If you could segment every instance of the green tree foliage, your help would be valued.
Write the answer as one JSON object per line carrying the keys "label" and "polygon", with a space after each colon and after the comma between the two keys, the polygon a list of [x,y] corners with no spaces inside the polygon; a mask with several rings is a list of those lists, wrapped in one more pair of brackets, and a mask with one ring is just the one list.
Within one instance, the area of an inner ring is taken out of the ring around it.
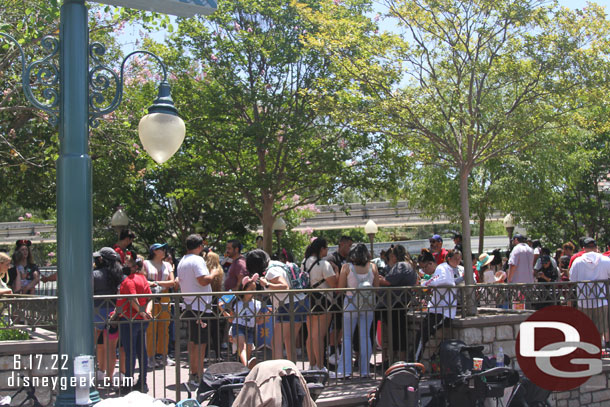
{"label": "green tree foliage", "polygon": [[217,12],[207,19],[199,18],[179,20],[178,28],[165,55],[177,77],[179,91],[173,95],[187,121],[189,142],[183,149],[195,168],[207,168],[210,182],[221,186],[223,193],[232,196],[239,194],[263,226],[264,246],[269,253],[272,249],[272,225],[276,217],[298,208],[330,198],[350,185],[365,186],[370,180],[369,174],[379,156],[371,148],[372,137],[364,133],[351,131],[344,118],[332,115],[328,106],[334,102],[333,98],[346,84],[345,78],[333,76],[328,58],[302,44],[302,35],[318,32],[318,26],[303,19],[300,7],[312,8],[319,7],[316,1],[296,5],[284,0],[263,1],[220,2]]}
{"label": "green tree foliage", "polygon": [[[387,0],[387,17],[396,21],[402,32],[397,35],[379,32],[358,13],[363,5],[350,2],[328,2],[319,14],[312,16],[313,20],[325,25],[325,35],[308,37],[311,45],[332,56],[337,68],[352,75],[356,85],[351,89],[370,101],[368,121],[379,131],[389,136],[406,150],[413,166],[433,166],[454,184],[440,181],[441,193],[452,193],[459,204],[463,235],[470,235],[470,188],[473,172],[492,160],[518,154],[544,142],[548,131],[559,117],[572,109],[563,100],[567,94],[583,92],[589,78],[588,69],[592,63],[600,62],[608,30],[601,8],[591,7],[580,13],[557,9],[554,3],[532,0],[421,1]],[[472,283],[470,243],[467,238],[464,242],[466,280]],[[434,181],[422,179],[417,184]]]}
{"label": "green tree foliage", "polygon": [[[0,182],[0,192],[4,202],[30,209],[46,209],[53,206],[55,201],[54,180],[54,155],[57,151],[57,138],[56,131],[47,121],[49,115],[32,107],[24,96],[21,77],[22,69],[19,51],[17,46],[0,37],[0,178],[11,182]],[[0,18],[0,31],[13,36],[23,48],[28,61],[37,60],[48,54],[41,46],[42,38],[56,30],[58,25],[59,9],[57,2],[26,0],[28,1],[2,0],[0,4],[2,11]],[[39,90],[33,93],[43,101]]]}

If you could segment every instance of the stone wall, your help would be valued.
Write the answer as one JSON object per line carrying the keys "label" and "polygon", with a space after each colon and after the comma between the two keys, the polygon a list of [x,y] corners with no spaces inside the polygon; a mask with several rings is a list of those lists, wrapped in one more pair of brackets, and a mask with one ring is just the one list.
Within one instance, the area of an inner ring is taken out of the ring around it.
{"label": "stone wall", "polygon": [[[484,346],[484,355],[494,356],[502,346],[504,354],[511,357],[511,366],[520,371],[515,352],[515,345],[520,323],[526,320],[533,311],[516,311],[512,310],[500,313],[496,309],[488,313],[484,311],[475,317],[462,318],[454,320],[451,328],[445,328],[439,331],[426,347],[423,360],[428,362],[431,355],[436,352],[441,341],[450,338],[457,338],[469,345],[480,344]],[[610,390],[608,386],[610,382],[610,360],[605,359],[602,373],[592,377],[585,383],[577,389],[570,391],[552,393],[548,400],[552,407],[603,407],[610,406]]]}
{"label": "stone wall", "polygon": [[504,354],[510,356],[516,367],[515,347],[515,343],[520,323],[526,320],[532,312],[528,311],[509,311],[498,313],[497,309],[486,311],[484,308],[481,313],[475,317],[460,318],[453,320],[452,326],[439,330],[428,343],[423,353],[423,358],[424,364],[428,370],[430,368],[428,362],[436,351],[437,352],[440,342],[446,339],[455,338],[462,340],[468,345],[484,345],[483,353],[488,356],[494,356],[502,346]]}
{"label": "stone wall", "polygon": [[[52,388],[52,380],[56,380],[60,362],[57,356],[58,347],[55,333],[39,329],[32,334],[32,339],[28,340],[10,341],[0,342],[0,397],[10,395],[13,399],[10,405],[19,405],[28,397],[27,392],[30,387],[25,385],[25,389],[15,396],[14,395],[22,386],[26,380],[31,382],[34,386],[37,399],[44,406],[53,406],[57,394]],[[29,401],[24,404],[25,407],[32,405],[33,401]]]}

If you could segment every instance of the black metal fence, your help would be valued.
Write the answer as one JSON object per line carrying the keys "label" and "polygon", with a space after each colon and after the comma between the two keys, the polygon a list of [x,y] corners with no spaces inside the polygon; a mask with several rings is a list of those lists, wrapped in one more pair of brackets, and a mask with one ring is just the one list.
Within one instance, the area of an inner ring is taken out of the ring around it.
{"label": "black metal fence", "polygon": [[[105,397],[124,393],[130,389],[145,390],[156,397],[181,398],[181,384],[199,380],[203,371],[214,363],[231,361],[247,365],[263,360],[285,358],[293,360],[300,369],[328,369],[331,377],[330,386],[336,385],[343,378],[381,378],[386,367],[398,360],[417,361],[424,357],[423,349],[430,338],[450,338],[456,319],[462,318],[473,301],[477,308],[494,308],[501,313],[525,313],[551,305],[576,306],[593,319],[607,341],[609,322],[607,308],[610,289],[608,281],[582,283],[500,284],[448,287],[393,287],[362,289],[263,291],[190,294],[171,293],[142,296],[96,296],[93,314],[100,390]],[[18,327],[24,329],[39,327],[55,330],[57,302],[55,297],[42,298],[15,296],[0,298],[1,329]],[[132,377],[132,381],[120,381],[121,375]],[[152,304],[151,314],[145,314],[148,304]],[[138,306],[133,302],[144,298]]]}

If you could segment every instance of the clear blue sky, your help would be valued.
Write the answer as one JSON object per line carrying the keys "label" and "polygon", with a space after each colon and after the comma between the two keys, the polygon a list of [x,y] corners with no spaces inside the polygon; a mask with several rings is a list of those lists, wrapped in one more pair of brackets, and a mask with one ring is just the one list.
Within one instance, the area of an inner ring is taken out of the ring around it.
{"label": "clear blue sky", "polygon": [[[133,26],[126,28],[120,38],[123,50],[126,52],[132,51],[138,48],[136,41],[140,36],[140,28],[137,24]],[[558,3],[562,6],[574,9],[586,7],[587,2],[586,0],[559,0]],[[164,31],[160,31],[151,35],[157,41],[163,41],[169,33]],[[610,0],[598,0],[593,2],[603,6],[606,8],[606,12],[608,15],[610,8]],[[220,0],[223,1],[232,1],[230,0]]]}

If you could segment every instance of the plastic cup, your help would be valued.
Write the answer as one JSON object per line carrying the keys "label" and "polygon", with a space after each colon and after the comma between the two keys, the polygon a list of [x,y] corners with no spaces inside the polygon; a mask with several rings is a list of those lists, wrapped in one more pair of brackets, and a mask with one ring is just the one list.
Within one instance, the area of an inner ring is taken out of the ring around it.
{"label": "plastic cup", "polygon": [[476,371],[480,371],[482,370],[483,360],[482,358],[473,358],[473,370]]}

